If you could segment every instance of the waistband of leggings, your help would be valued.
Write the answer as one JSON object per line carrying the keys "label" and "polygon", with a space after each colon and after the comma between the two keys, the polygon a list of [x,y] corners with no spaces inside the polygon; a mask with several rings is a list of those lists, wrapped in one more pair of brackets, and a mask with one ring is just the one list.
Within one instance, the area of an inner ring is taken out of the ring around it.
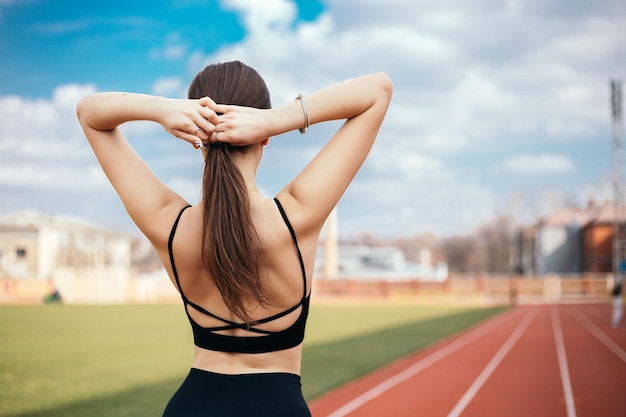
{"label": "waistband of leggings", "polygon": [[248,373],[232,374],[220,373],[193,367],[190,369],[190,373],[210,375],[218,377],[227,378],[237,378],[244,379],[261,378],[282,377],[288,379],[296,379],[300,382],[301,376],[295,373],[283,372],[262,372]]}

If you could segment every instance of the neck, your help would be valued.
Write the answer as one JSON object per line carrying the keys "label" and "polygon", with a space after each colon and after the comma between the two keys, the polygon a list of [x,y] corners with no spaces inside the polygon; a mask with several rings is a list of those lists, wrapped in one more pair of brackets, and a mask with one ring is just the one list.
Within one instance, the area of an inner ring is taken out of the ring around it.
{"label": "neck", "polygon": [[245,182],[247,189],[249,193],[257,192],[259,191],[258,187],[256,183],[256,177],[257,171],[260,161],[251,151],[244,155],[240,155],[234,160]]}
{"label": "neck", "polygon": [[[260,194],[256,181],[256,173],[262,156],[263,146],[258,144],[256,149],[253,144],[246,153],[240,153],[236,152],[232,153],[234,163],[236,164],[244,180],[249,194],[258,193]],[[206,151],[203,151],[203,157],[206,157]]]}

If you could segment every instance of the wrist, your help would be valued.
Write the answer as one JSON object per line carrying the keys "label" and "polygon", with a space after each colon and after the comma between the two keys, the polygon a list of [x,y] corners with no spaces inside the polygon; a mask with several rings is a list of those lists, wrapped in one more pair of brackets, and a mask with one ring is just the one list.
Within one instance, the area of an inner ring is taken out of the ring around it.
{"label": "wrist", "polygon": [[300,106],[301,105],[304,118],[304,126],[298,129],[301,134],[305,134],[307,129],[310,125],[310,120],[309,115],[304,98],[304,97],[301,93],[296,97],[296,101],[300,102]]}
{"label": "wrist", "polygon": [[[306,106],[306,98],[302,97],[288,103],[276,109],[272,109],[274,113],[273,117],[276,133],[274,134],[280,134],[296,130],[308,128],[310,124],[310,120],[307,107]],[[307,124],[307,118],[309,121]]]}
{"label": "wrist", "polygon": [[142,119],[152,121],[160,124],[163,122],[170,112],[168,109],[170,105],[174,104],[175,99],[167,98],[159,96],[145,96],[146,101],[145,105],[141,107],[143,111]]}

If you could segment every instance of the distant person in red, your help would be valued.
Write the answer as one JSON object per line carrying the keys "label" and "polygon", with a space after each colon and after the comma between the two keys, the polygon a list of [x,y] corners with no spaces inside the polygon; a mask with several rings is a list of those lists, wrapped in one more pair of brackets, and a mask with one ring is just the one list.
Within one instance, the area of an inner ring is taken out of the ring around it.
{"label": "distant person in red", "polygon": [[[191,371],[166,408],[164,417],[211,417],[215,416],[302,417],[311,415],[302,395],[300,379],[302,344],[309,306],[312,276],[319,234],[325,221],[366,159],[385,116],[392,94],[392,83],[384,73],[371,74],[336,83],[271,110],[268,88],[258,73],[239,61],[207,66],[196,76],[189,88],[188,99],[179,100],[129,93],[100,93],[85,97],[78,105],[77,112],[83,130],[101,166],[133,220],[154,246],[182,298],[194,335],[195,355]],[[201,201],[193,206],[159,180],[126,141],[119,127],[123,122],[146,120],[159,123],[175,137],[200,149],[204,168]],[[261,194],[256,183],[256,174],[265,146],[271,137],[295,130],[305,133],[309,125],[332,120],[346,120],[298,175],[286,181],[286,186],[272,199]]]}
{"label": "distant person in red", "polygon": [[615,283],[614,287],[611,294],[612,296],[612,325],[615,329],[620,326],[623,314],[623,279],[619,278]]}

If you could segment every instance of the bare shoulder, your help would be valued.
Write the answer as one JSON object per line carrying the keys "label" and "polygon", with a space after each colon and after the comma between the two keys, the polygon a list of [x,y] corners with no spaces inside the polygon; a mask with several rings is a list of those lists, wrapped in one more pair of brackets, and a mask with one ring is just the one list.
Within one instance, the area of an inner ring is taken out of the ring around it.
{"label": "bare shoulder", "polygon": [[256,230],[264,245],[270,249],[286,245],[291,239],[280,212],[279,203],[282,207],[282,202],[276,203],[273,198],[264,198],[255,200],[252,205],[252,215]]}
{"label": "bare shoulder", "polygon": [[302,207],[300,203],[287,192],[281,192],[276,196],[277,204],[273,201],[269,200],[271,204],[268,208],[268,215],[273,219],[265,224],[270,225],[271,229],[264,227],[270,239],[272,239],[276,245],[280,245],[284,248],[293,248],[294,244],[289,228],[293,230],[298,247],[307,266],[311,266],[314,262],[320,230],[322,225],[311,227],[312,223],[310,217]]}
{"label": "bare shoulder", "polygon": [[276,197],[279,201],[283,211],[289,222],[293,228],[298,238],[299,242],[303,243],[311,238],[316,240],[323,225],[323,222],[319,222],[316,208],[302,203],[291,191],[289,187],[279,193]]}

